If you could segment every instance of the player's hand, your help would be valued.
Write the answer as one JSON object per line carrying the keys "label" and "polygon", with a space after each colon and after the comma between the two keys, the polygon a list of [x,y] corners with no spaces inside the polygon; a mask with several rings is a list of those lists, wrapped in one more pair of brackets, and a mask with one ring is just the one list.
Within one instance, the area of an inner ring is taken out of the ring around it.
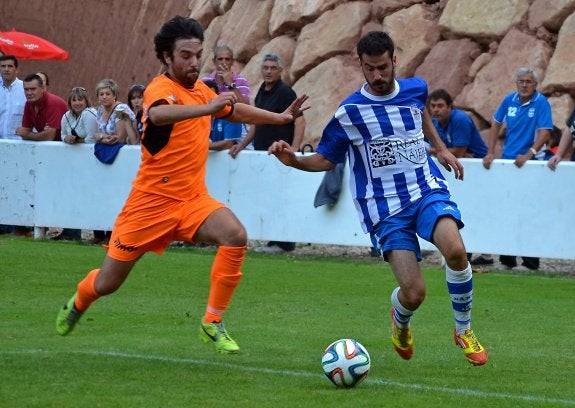
{"label": "player's hand", "polygon": [[290,106],[281,114],[284,115],[290,115],[285,118],[289,121],[286,122],[289,123],[293,121],[298,117],[306,110],[310,108],[310,106],[303,107],[303,104],[308,100],[309,96],[304,94],[294,100]]}
{"label": "player's hand", "polygon": [[236,103],[238,102],[237,96],[236,96],[234,92],[221,92],[217,97],[217,98],[212,100],[211,102],[212,104],[215,108],[214,112],[216,112],[220,110],[226,106],[232,106]]}
{"label": "player's hand", "polygon": [[489,152],[483,159],[483,164],[484,168],[489,170],[494,159],[494,158],[493,154],[489,154]]}
{"label": "player's hand", "polygon": [[553,157],[548,160],[547,165],[552,171],[555,171],[562,158],[560,155],[554,155]]}
{"label": "player's hand", "polygon": [[463,166],[457,158],[446,148],[437,151],[437,159],[440,164],[442,164],[445,169],[450,172],[453,168],[455,178],[463,181],[464,175],[464,170]]}
{"label": "player's hand", "polygon": [[290,145],[285,141],[281,140],[275,142],[270,146],[268,150],[268,154],[274,155],[285,165],[289,166],[297,160],[295,154]]}

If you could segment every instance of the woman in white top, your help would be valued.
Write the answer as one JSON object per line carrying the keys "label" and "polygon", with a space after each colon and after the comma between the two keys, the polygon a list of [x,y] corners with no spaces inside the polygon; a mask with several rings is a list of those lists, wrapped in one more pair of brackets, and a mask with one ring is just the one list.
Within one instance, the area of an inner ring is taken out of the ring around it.
{"label": "woman in white top", "polygon": [[96,86],[96,93],[99,104],[97,111],[98,131],[95,138],[96,142],[110,145],[118,143],[133,144],[139,144],[140,140],[136,126],[136,117],[133,111],[124,103],[117,102],[117,96],[119,88],[116,82],[111,79],[102,79]]}
{"label": "woman in white top", "polygon": [[75,87],[70,90],[67,100],[69,109],[63,116],[61,122],[61,137],[64,142],[69,144],[80,143],[95,143],[95,135],[98,131],[98,126],[95,109],[91,107],[86,89],[82,87]]}

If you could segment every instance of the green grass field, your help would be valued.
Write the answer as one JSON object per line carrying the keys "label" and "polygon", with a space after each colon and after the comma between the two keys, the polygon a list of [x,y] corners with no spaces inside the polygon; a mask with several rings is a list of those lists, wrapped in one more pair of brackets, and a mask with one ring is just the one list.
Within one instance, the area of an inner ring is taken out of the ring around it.
{"label": "green grass field", "polygon": [[[412,321],[416,348],[413,359],[407,362],[395,355],[390,342],[389,295],[396,284],[387,265],[373,259],[309,258],[248,254],[243,270],[244,278],[225,317],[226,327],[242,348],[240,355],[217,355],[212,346],[201,343],[197,335],[207,296],[213,249],[170,249],[162,257],[150,253],[142,259],[118,293],[98,300],[89,310],[71,335],[60,338],[54,329],[57,311],[72,294],[78,281],[100,263],[105,251],[97,246],[2,237],[0,243],[0,407],[420,407],[552,407],[575,406],[575,356],[571,352],[575,330],[575,279],[566,277],[490,273],[474,275],[474,329],[491,356],[487,366],[472,367],[452,340],[452,314],[442,269],[425,269],[428,297]],[[320,361],[323,350],[331,341],[345,337],[357,338],[371,353],[372,367],[368,377],[357,389],[336,389],[322,374]]]}

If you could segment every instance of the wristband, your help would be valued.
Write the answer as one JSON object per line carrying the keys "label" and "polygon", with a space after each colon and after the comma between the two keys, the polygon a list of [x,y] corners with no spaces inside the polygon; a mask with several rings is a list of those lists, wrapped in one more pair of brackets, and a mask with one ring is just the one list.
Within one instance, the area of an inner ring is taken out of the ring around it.
{"label": "wristband", "polygon": [[532,147],[528,150],[535,156],[537,153],[537,151],[533,148]]}

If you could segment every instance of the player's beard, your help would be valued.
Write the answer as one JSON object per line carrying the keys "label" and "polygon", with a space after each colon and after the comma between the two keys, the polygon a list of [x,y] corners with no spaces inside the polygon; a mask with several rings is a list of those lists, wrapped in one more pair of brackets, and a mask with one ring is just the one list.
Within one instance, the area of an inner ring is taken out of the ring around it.
{"label": "player's beard", "polygon": [[196,70],[179,71],[173,70],[170,74],[176,81],[186,88],[193,88],[199,76],[199,72]]}
{"label": "player's beard", "polygon": [[197,80],[199,76],[199,75],[198,71],[194,70],[192,71],[188,71],[183,77],[185,82],[185,86],[189,88],[192,88]]}
{"label": "player's beard", "polygon": [[383,80],[369,82],[366,76],[366,80],[370,88],[375,92],[376,92],[377,96],[384,96],[389,94],[393,92],[395,83],[395,67],[393,67],[391,72],[391,76],[389,81],[381,81]]}

